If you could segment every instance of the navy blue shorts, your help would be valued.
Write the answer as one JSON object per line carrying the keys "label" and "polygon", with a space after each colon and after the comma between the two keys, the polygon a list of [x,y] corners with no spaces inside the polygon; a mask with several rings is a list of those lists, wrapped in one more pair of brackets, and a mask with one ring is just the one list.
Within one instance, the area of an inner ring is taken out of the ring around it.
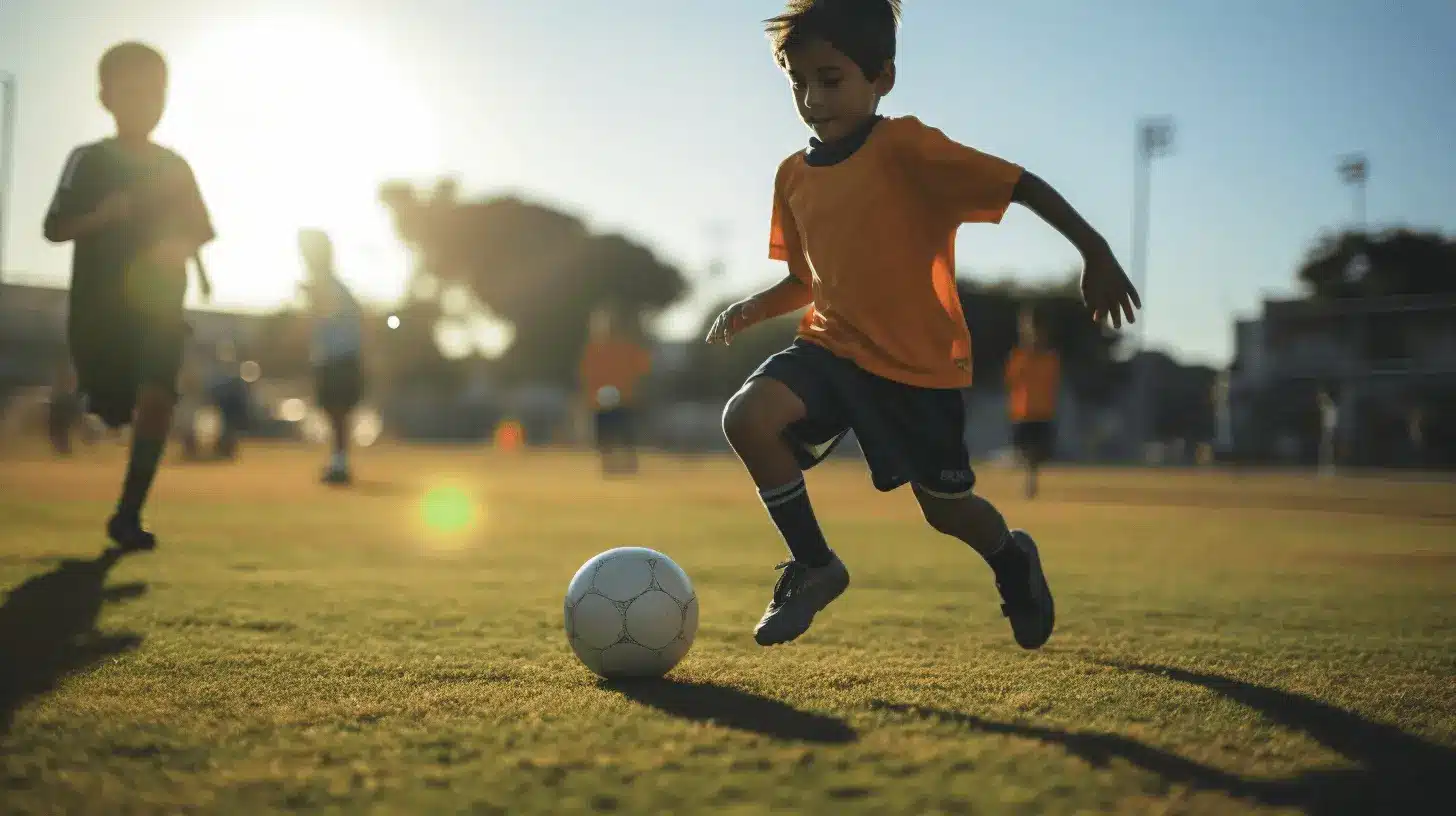
{"label": "navy blue shorts", "polygon": [[125,308],[93,309],[72,311],[68,327],[68,341],[78,380],[78,391],[84,394],[88,411],[98,416],[110,427],[120,427],[131,423],[140,388],[151,385],[175,396],[178,375],[182,364],[185,343],[190,331],[179,308],[174,314],[153,314]]}
{"label": "navy blue shorts", "polygon": [[595,435],[599,447],[617,447],[632,448],[635,443],[635,418],[630,408],[619,406],[614,408],[598,410],[595,415]]}
{"label": "navy blue shorts", "polygon": [[1025,421],[1016,423],[1013,427],[1013,442],[1016,448],[1028,462],[1040,463],[1050,460],[1054,451],[1056,438],[1055,425],[1050,421]]}
{"label": "navy blue shorts", "polygon": [[966,408],[961,390],[918,388],[879,377],[813,343],[797,340],[790,347],[768,358],[748,379],[764,377],[783,383],[800,398],[808,413],[785,431],[802,468],[809,469],[825,458],[850,430],[854,432],[870,471],[876,489],[888,492],[909,482],[928,494],[942,498],[956,498],[970,494],[976,481],[965,442]]}
{"label": "navy blue shorts", "polygon": [[326,361],[315,366],[315,384],[317,404],[325,411],[331,413],[346,413],[354,410],[362,400],[364,385],[361,361],[358,357],[349,356]]}

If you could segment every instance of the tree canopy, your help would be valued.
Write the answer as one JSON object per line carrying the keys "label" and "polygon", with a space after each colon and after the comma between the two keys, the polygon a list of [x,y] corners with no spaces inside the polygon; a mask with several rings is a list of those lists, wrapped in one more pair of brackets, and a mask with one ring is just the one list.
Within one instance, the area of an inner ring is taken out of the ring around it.
{"label": "tree canopy", "polygon": [[399,181],[384,185],[380,197],[392,213],[399,237],[417,253],[419,273],[441,283],[463,285],[491,315],[512,325],[515,339],[494,367],[501,379],[569,383],[586,338],[590,314],[607,307],[630,321],[672,305],[688,287],[681,272],[641,244],[619,234],[593,233],[581,219],[554,208],[508,196],[462,202],[452,181],[445,180],[427,194]]}
{"label": "tree canopy", "polygon": [[1435,232],[1397,228],[1374,234],[1348,231],[1323,235],[1314,244],[1297,270],[1297,280],[1312,297],[1330,299],[1400,295],[1456,294],[1456,240]]}

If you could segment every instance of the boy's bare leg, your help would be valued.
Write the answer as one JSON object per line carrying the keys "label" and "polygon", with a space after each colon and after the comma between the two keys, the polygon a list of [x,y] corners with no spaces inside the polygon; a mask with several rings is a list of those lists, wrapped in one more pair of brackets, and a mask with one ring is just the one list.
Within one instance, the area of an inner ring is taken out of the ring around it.
{"label": "boy's bare leg", "polygon": [[933,494],[916,485],[915,494],[927,521],[937,531],[960,540],[978,552],[992,569],[1003,601],[1002,612],[1011,622],[1014,634],[1021,647],[1029,649],[1039,648],[1051,635],[1054,625],[1054,602],[1043,571],[1035,542],[1023,531],[1011,531],[1001,514],[989,501],[972,493],[951,497]]}
{"label": "boy's bare leg", "polygon": [[759,496],[792,553],[792,559],[780,565],[783,572],[775,587],[772,600],[754,632],[757,643],[767,646],[792,641],[808,629],[815,615],[839,596],[848,587],[849,575],[842,561],[829,549],[810,504],[802,470],[785,436],[785,429],[806,415],[806,408],[798,396],[785,384],[765,376],[751,380],[729,401],[722,420],[726,437],[758,488]]}
{"label": "boy's bare leg", "polygon": [[133,422],[133,433],[129,460],[121,495],[115,514],[108,524],[108,535],[120,548],[128,550],[149,550],[155,547],[155,537],[141,527],[141,514],[160,463],[171,426],[175,395],[156,385],[147,384],[140,387]]}

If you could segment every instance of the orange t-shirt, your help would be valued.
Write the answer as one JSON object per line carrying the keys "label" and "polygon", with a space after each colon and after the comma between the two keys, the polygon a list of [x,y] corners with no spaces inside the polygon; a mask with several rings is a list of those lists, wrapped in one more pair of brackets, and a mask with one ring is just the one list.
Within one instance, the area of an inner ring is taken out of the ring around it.
{"label": "orange t-shirt", "polygon": [[971,385],[971,341],[956,286],[954,244],[959,225],[966,223],[999,223],[1008,207],[1023,170],[1017,165],[961,145],[911,116],[881,120],[855,154],[832,166],[810,166],[801,151],[781,163],[776,177],[769,257],[788,262],[791,273],[812,287],[813,303],[800,324],[799,338],[818,344],[873,374],[913,386],[929,388],[963,388]]}
{"label": "orange t-shirt", "polygon": [[629,405],[633,398],[636,385],[651,369],[651,356],[647,350],[630,341],[617,339],[588,341],[580,363],[581,384],[585,398],[596,408],[611,407],[599,404],[599,393],[603,388],[612,387],[619,391],[619,405]]}
{"label": "orange t-shirt", "polygon": [[1037,422],[1053,420],[1056,412],[1060,380],[1060,359],[1055,351],[1018,347],[1013,350],[1007,362],[1005,377],[1008,394],[1008,406],[1011,419],[1015,422]]}

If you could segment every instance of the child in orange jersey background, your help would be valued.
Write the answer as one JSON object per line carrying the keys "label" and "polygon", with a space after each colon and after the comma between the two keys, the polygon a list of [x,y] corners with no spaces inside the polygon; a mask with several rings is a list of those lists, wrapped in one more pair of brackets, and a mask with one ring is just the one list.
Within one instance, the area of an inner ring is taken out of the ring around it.
{"label": "child in orange jersey background", "polygon": [[1007,362],[1005,374],[1008,402],[1008,412],[1013,426],[1013,442],[1027,468],[1026,496],[1033,499],[1038,493],[1039,468],[1052,457],[1055,447],[1055,422],[1061,375],[1060,357],[1048,343],[1039,328],[1035,314],[1029,309],[1022,313],[1020,320],[1020,344],[1013,350]]}
{"label": "child in orange jersey background", "polygon": [[580,380],[583,398],[594,415],[595,439],[605,475],[629,475],[637,471],[635,420],[634,411],[638,385],[651,369],[651,353],[623,331],[610,312],[600,311],[593,316],[589,338],[580,363]]}
{"label": "child in orange jersey background", "polygon": [[1024,531],[1011,531],[996,508],[978,495],[964,439],[966,412],[961,391],[972,383],[970,337],[955,285],[954,239],[961,223],[998,223],[1013,202],[1029,208],[1073,243],[1084,257],[1083,294],[1094,319],[1131,320],[1138,297],[1104,239],[1047,183],[1016,165],[957,143],[914,117],[880,117],[879,101],[894,88],[899,0],[791,0],[784,13],[766,22],[776,60],[788,77],[798,114],[813,133],[808,146],[780,163],[775,180],[769,243],[769,257],[788,263],[788,275],[776,285],[728,308],[717,318],[706,339],[723,343],[755,323],[808,306],[794,344],[762,364],[724,409],[724,429],[791,552],[754,636],[762,646],[790,642],[807,630],[816,615],[849,586],[848,568],[828,546],[811,507],[802,473],[853,429],[879,491],[910,483],[929,526],[976,549],[992,568],[1016,641],[1026,649],[1040,648],[1054,627],[1054,605],[1035,542]]}

